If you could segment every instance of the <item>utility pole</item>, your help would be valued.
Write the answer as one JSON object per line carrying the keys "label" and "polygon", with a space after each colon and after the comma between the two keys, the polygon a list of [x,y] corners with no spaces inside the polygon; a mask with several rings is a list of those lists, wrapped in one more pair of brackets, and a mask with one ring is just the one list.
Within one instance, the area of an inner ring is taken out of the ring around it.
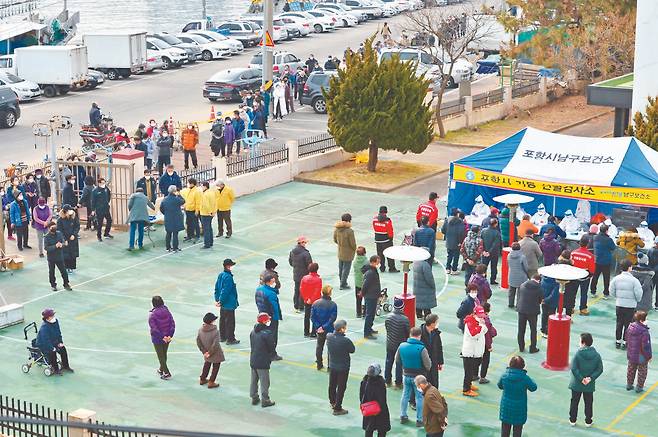
{"label": "utility pole", "polygon": [[202,20],[205,22],[207,19],[207,0],[202,0]]}
{"label": "utility pole", "polygon": [[267,31],[272,38],[273,32],[273,11],[274,7],[273,0],[262,0],[263,2],[264,25],[263,29],[262,42],[263,75],[262,80],[263,85],[273,79],[273,48],[266,46],[266,40],[265,35]]}

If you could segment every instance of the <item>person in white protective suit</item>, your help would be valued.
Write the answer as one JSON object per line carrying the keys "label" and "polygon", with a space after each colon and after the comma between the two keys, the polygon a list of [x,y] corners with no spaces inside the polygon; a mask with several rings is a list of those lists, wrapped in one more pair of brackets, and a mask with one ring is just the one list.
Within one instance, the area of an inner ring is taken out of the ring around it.
{"label": "person in white protective suit", "polygon": [[642,221],[639,226],[637,230],[640,237],[645,243],[645,247],[652,247],[654,243],[655,236],[652,230],[648,228],[648,224],[646,221]]}
{"label": "person in white protective suit", "polygon": [[548,223],[548,219],[550,215],[546,212],[544,204],[540,203],[537,208],[537,212],[531,217],[531,222],[540,229],[543,226]]}
{"label": "person in white protective suit", "polygon": [[570,210],[565,211],[564,216],[562,220],[559,225],[561,229],[565,231],[568,234],[577,234],[580,229],[580,224],[579,219],[574,216],[572,210],[568,209]]}
{"label": "person in white protective suit", "polygon": [[617,238],[619,231],[618,233],[618,228],[612,222],[610,218],[608,218],[603,222],[608,226],[608,230],[607,235],[614,240]]}
{"label": "person in white protective suit", "polygon": [[591,210],[590,201],[582,199],[578,201],[575,216],[579,221],[581,223],[585,223],[589,224],[591,220]]}
{"label": "person in white protective suit", "polygon": [[476,217],[481,221],[490,214],[490,207],[484,203],[482,196],[478,195],[475,199],[475,203],[472,210],[470,215]]}

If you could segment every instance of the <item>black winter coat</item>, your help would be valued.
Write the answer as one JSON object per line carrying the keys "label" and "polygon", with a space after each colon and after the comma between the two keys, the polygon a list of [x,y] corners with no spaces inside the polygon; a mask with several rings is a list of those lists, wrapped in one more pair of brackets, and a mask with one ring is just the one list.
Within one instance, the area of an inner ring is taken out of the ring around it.
{"label": "black winter coat", "polygon": [[361,291],[364,299],[378,299],[381,293],[381,286],[379,274],[378,270],[368,264],[367,264],[361,269],[364,274],[363,279],[363,283]]}
{"label": "black winter coat", "polygon": [[[540,313],[540,308],[543,297],[543,291],[541,287],[541,283],[533,280],[534,279],[529,279],[522,284],[518,290],[517,305],[517,312],[523,314],[536,315]],[[578,281],[572,281],[577,285],[578,285]]]}
{"label": "black winter coat", "polygon": [[[62,234],[68,245],[64,247],[64,259],[71,259],[79,257],[79,239],[80,223],[76,214],[72,219],[65,219],[59,218],[57,222],[57,228]],[[73,240],[70,240],[71,235],[75,237]]]}
{"label": "black winter coat", "polygon": [[93,189],[91,194],[90,205],[92,210],[98,215],[102,215],[109,212],[110,208],[111,193],[108,187],[104,188],[97,187]]}
{"label": "black winter coat", "polygon": [[338,371],[349,371],[351,362],[350,354],[355,352],[355,347],[352,341],[342,333],[335,332],[327,335],[327,339],[326,341],[329,358],[329,368]]}
{"label": "black winter coat", "polygon": [[87,208],[88,215],[91,211],[91,194],[95,187],[94,185],[85,185],[82,192],[82,196],[80,197],[79,202],[82,206],[83,206]]}
{"label": "black winter coat", "polygon": [[36,180],[38,188],[38,195],[47,199],[51,196],[51,192],[50,181],[44,176],[40,177],[42,178],[37,178]]}
{"label": "black winter coat", "polygon": [[443,350],[442,346],[441,331],[437,329],[434,330],[434,335],[430,343],[430,334],[427,330],[425,324],[420,325],[421,331],[421,341],[424,343],[427,350],[433,367],[439,364],[444,364]]}
{"label": "black winter coat", "polygon": [[69,205],[74,208],[78,205],[78,197],[75,192],[72,184],[66,183],[64,188],[62,190],[62,205]]}
{"label": "black winter coat", "polygon": [[308,265],[313,262],[310,252],[302,245],[298,244],[295,248],[292,249],[289,255],[289,264],[293,269],[293,278],[295,282],[301,281],[302,278],[309,273],[308,270]]}
{"label": "black winter coat", "polygon": [[393,313],[388,316],[385,321],[386,335],[386,349],[392,351],[397,351],[400,344],[404,342],[409,338],[410,326],[409,319],[403,314],[401,310],[395,309]]}
{"label": "black winter coat", "polygon": [[54,234],[49,232],[44,235],[44,246],[47,253],[47,261],[64,261],[64,247],[60,248],[56,248],[56,243],[65,243],[64,237],[60,231],[56,231]]}
{"label": "black winter coat", "polygon": [[373,401],[377,401],[381,409],[380,415],[363,417],[363,423],[362,428],[366,431],[372,431],[387,432],[391,430],[390,417],[387,402],[385,381],[381,375],[371,377],[366,374],[360,385],[360,389],[359,398],[361,403]]}
{"label": "black winter coat", "polygon": [[250,367],[254,369],[270,369],[271,359],[275,350],[275,344],[272,332],[265,324],[256,324],[250,335]]}
{"label": "black winter coat", "polygon": [[152,176],[148,181],[145,177],[141,177],[136,184],[136,188],[142,188],[144,193],[148,198],[147,191],[147,184],[150,184],[151,188],[151,197],[148,199],[155,204],[157,196],[157,187],[155,179]]}
{"label": "black winter coat", "polygon": [[465,237],[465,233],[464,224],[462,220],[458,217],[453,216],[449,218],[446,218],[442,227],[440,231],[444,234],[444,238],[446,242],[446,249],[458,250],[460,246]]}

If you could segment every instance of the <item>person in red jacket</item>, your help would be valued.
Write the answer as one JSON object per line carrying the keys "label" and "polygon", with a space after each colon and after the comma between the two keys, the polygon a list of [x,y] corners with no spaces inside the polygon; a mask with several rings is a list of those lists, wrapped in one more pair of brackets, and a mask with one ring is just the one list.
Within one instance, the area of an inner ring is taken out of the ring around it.
{"label": "person in red jacket", "polygon": [[418,227],[422,226],[421,225],[421,221],[422,217],[428,217],[429,221],[428,225],[436,231],[437,230],[438,210],[436,203],[438,196],[437,192],[431,192],[429,195],[429,200],[419,205],[416,215],[416,219]]}
{"label": "person in red jacket", "polygon": [[301,279],[300,288],[300,295],[301,299],[304,303],[305,310],[304,317],[304,337],[316,337],[316,332],[314,328],[311,331],[311,325],[310,320],[312,304],[317,300],[321,298],[322,280],[318,274],[319,265],[314,262],[308,265],[308,269],[309,273]]}
{"label": "person in red jacket", "polygon": [[[381,262],[380,268],[381,272],[386,272],[386,258],[383,253],[386,248],[393,246],[393,240],[394,232],[391,219],[387,215],[387,206],[380,206],[378,215],[373,218],[372,224],[375,235],[375,240],[377,252]],[[389,257],[388,262],[389,272],[394,273],[400,271],[396,269],[394,260]]]}
{"label": "person in red jacket", "polygon": [[580,315],[589,315],[589,312],[587,304],[588,295],[587,291],[589,287],[592,276],[596,270],[595,258],[592,252],[588,248],[589,242],[589,237],[585,234],[579,241],[580,247],[572,252],[570,258],[574,267],[577,267],[588,271],[589,275],[585,278],[580,280]]}

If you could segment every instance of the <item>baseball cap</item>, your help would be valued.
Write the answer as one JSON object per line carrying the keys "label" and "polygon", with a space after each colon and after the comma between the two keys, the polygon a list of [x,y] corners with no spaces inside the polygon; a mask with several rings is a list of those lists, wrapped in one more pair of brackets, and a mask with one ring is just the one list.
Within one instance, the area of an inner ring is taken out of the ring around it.
{"label": "baseball cap", "polygon": [[476,306],[474,311],[475,315],[481,317],[485,315],[486,314],[484,309],[482,306],[478,305],[479,306]]}
{"label": "baseball cap", "polygon": [[207,324],[209,324],[218,318],[214,313],[208,312],[203,318],[203,322]]}
{"label": "baseball cap", "polygon": [[232,266],[236,264],[232,259],[228,258],[223,261],[223,266],[228,266],[226,265]]}

